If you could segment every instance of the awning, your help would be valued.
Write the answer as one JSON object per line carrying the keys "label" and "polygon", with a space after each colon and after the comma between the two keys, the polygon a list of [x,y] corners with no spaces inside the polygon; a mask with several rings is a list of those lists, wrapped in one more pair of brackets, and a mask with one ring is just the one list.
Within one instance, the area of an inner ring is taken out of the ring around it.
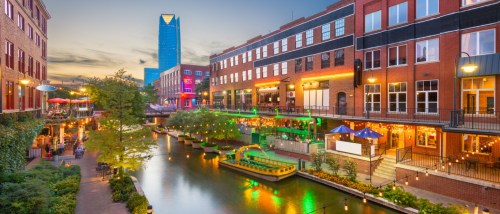
{"label": "awning", "polygon": [[500,73],[500,53],[497,53],[493,54],[484,55],[476,56],[471,56],[470,59],[470,63],[478,66],[477,70],[471,73],[467,73],[463,72],[460,68],[465,64],[469,64],[469,60],[468,57],[464,57],[460,58],[459,63],[457,74],[458,77],[473,77],[478,76],[499,75]]}

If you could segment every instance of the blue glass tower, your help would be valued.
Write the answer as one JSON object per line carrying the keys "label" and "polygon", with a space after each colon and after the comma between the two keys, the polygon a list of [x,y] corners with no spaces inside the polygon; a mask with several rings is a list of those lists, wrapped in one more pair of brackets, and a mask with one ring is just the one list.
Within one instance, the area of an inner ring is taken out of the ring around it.
{"label": "blue glass tower", "polygon": [[160,77],[160,73],[173,67],[181,63],[181,48],[180,25],[180,18],[175,16],[174,14],[162,14],[159,18],[159,26],[158,49],[158,68],[144,68],[144,85],[152,85],[154,80],[158,79]]}

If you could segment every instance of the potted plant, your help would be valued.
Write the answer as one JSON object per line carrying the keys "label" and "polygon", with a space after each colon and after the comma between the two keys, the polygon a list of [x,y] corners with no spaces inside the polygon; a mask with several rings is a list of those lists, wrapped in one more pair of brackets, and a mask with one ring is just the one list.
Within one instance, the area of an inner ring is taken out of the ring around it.
{"label": "potted plant", "polygon": [[205,143],[205,142],[198,140],[193,140],[192,143],[192,147],[196,149],[202,149],[201,145],[203,144],[201,143]]}
{"label": "potted plant", "polygon": [[218,153],[217,146],[218,148],[218,145],[214,143],[207,143],[209,142],[202,144],[201,146],[204,151],[205,152],[209,152]]}
{"label": "potted plant", "polygon": [[191,137],[187,137],[183,139],[185,140],[184,141],[186,145],[191,145],[194,140],[196,140],[196,138]]}
{"label": "potted plant", "polygon": [[180,134],[182,135],[178,135],[178,142],[184,142],[186,138],[190,137],[188,135]]}

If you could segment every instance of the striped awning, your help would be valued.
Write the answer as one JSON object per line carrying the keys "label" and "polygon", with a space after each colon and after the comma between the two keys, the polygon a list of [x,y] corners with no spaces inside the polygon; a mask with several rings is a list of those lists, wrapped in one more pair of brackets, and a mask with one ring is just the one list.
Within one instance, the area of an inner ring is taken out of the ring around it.
{"label": "striped awning", "polygon": [[470,63],[478,66],[477,70],[471,73],[467,73],[463,72],[460,68],[465,64],[469,64],[469,58],[465,57],[460,58],[459,63],[459,69],[457,72],[457,76],[460,77],[471,77],[480,76],[495,75],[499,75],[500,73],[500,53],[497,53],[493,54],[484,55],[476,56],[471,56],[470,59]]}

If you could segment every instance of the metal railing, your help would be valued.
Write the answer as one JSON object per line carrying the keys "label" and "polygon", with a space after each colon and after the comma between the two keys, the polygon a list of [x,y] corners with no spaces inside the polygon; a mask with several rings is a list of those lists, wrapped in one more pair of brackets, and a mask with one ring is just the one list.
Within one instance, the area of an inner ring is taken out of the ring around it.
{"label": "metal railing", "polygon": [[465,110],[457,110],[455,111],[451,111],[450,127],[457,128],[477,129],[486,130],[500,130],[500,112],[492,110],[477,111]]}
{"label": "metal railing", "polygon": [[410,146],[408,147],[400,148],[396,150],[396,162],[402,162],[406,160],[411,160],[412,154],[412,146]]}
{"label": "metal railing", "polygon": [[[408,152],[408,150],[402,149],[398,155],[397,162],[401,164],[427,169],[429,171],[433,170],[433,171],[456,175],[481,180],[498,183],[500,183],[500,162],[496,163],[497,162],[481,162],[478,158],[470,157],[465,158],[452,156],[444,157],[426,154],[420,154],[413,152]],[[410,156],[409,159],[405,157]]]}

